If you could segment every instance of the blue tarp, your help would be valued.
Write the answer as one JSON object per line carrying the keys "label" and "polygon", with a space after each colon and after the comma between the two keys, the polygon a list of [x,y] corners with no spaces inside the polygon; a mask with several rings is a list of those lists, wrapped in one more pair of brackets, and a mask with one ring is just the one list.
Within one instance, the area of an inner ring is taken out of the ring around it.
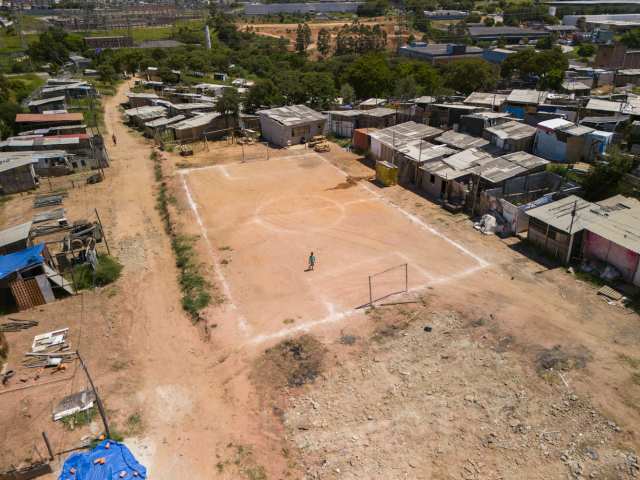
{"label": "blue tarp", "polygon": [[32,247],[6,255],[0,256],[0,280],[15,272],[31,266],[43,263],[43,259],[42,252],[44,248],[44,244],[39,244]]}
{"label": "blue tarp", "polygon": [[[75,453],[66,459],[59,480],[119,480],[123,479],[127,480],[146,479],[147,475],[146,468],[139,463],[124,444],[106,439],[89,452]],[[100,458],[104,458],[104,464],[93,463]],[[70,473],[73,468],[75,473]],[[122,475],[123,471],[127,475]]]}

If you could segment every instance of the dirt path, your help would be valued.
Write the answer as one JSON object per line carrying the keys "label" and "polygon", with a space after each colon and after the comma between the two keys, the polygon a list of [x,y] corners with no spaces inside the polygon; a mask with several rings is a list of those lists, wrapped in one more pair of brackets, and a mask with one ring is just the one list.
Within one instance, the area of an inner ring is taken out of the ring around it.
{"label": "dirt path", "polygon": [[128,344],[135,360],[132,375],[140,379],[138,389],[128,398],[130,411],[140,411],[145,427],[142,437],[128,440],[133,449],[150,471],[151,477],[160,480],[173,480],[178,478],[209,479],[218,462],[224,463],[228,444],[259,446],[256,422],[251,421],[251,413],[257,411],[257,403],[251,393],[240,354],[227,358],[210,343],[204,342],[198,329],[192,326],[181,310],[173,253],[155,208],[153,166],[149,158],[151,149],[148,143],[121,123],[119,107],[129,86],[125,84],[120,87],[116,96],[107,100],[105,107],[105,119],[109,134],[116,133],[117,145],[108,146],[113,166],[108,170],[113,181],[111,213],[112,237],[126,268],[121,283],[121,300],[118,315],[127,316],[132,325]]}

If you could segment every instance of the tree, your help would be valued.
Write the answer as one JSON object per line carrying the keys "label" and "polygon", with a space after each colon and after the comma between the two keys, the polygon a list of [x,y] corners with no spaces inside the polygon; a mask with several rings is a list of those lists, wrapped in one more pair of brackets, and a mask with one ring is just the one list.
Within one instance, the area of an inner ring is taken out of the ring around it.
{"label": "tree", "polygon": [[444,67],[443,74],[444,82],[445,86],[459,92],[466,94],[479,90],[484,91],[489,91],[496,86],[498,79],[498,73],[492,64],[480,59],[462,59],[448,64]]}
{"label": "tree", "polygon": [[340,90],[340,96],[343,100],[343,104],[351,104],[354,102],[355,98],[355,91],[351,85],[347,83],[343,84]]}
{"label": "tree", "polygon": [[312,42],[312,35],[311,30],[307,23],[303,23],[303,33],[305,49],[306,50]]}
{"label": "tree", "polygon": [[295,48],[297,52],[302,54],[305,53],[306,49],[305,32],[302,24],[298,24],[296,32],[295,44]]}
{"label": "tree", "polygon": [[117,73],[114,67],[111,63],[103,63],[98,66],[97,70],[101,81],[111,83],[115,81],[117,77]]}
{"label": "tree", "polygon": [[52,27],[40,34],[37,41],[31,43],[28,49],[28,54],[33,60],[47,62],[62,65],[67,61],[71,52],[81,52],[85,49],[82,38],[76,35],[67,34],[61,27]]}
{"label": "tree", "polygon": [[577,47],[576,53],[583,58],[587,58],[592,56],[594,55],[596,51],[596,47],[592,44],[582,44]]}
{"label": "tree", "polygon": [[395,78],[400,79],[407,77],[412,77],[416,83],[417,96],[423,94],[432,95],[442,88],[442,78],[437,69],[426,63],[421,61],[403,59],[394,70]]}
{"label": "tree", "polygon": [[582,182],[582,186],[584,190],[585,198],[590,201],[599,201],[619,193],[621,182],[626,173],[630,172],[633,166],[633,156],[623,154],[618,148],[610,147],[610,151],[607,153],[605,161],[596,163]]}
{"label": "tree", "polygon": [[321,28],[318,33],[317,40],[317,49],[321,56],[326,57],[330,52],[331,47],[330,42],[330,32],[325,28]]}
{"label": "tree", "polygon": [[510,78],[516,73],[520,79],[528,79],[532,77],[536,77],[540,78],[546,75],[553,70],[560,70],[564,71],[568,69],[568,61],[562,51],[558,46],[551,49],[537,52],[532,48],[528,48],[509,56],[501,65],[501,74],[503,78]]}
{"label": "tree", "polygon": [[481,18],[480,14],[473,12],[467,16],[464,20],[465,23],[479,23],[481,22]]}
{"label": "tree", "polygon": [[640,29],[631,29],[621,36],[620,40],[627,48],[631,49],[635,49],[640,48]]}
{"label": "tree", "polygon": [[495,19],[492,17],[485,17],[483,23],[484,21],[484,25],[490,27],[495,25]]}
{"label": "tree", "polygon": [[357,58],[346,70],[344,76],[343,80],[353,86],[358,98],[381,97],[386,96],[389,92],[393,84],[393,74],[387,62],[386,56],[379,54],[369,54]]}
{"label": "tree", "polygon": [[281,105],[283,103],[283,99],[274,82],[270,79],[263,79],[257,81],[255,85],[249,90],[249,93],[245,102],[245,110],[252,113],[261,108]]}
{"label": "tree", "polygon": [[225,88],[222,95],[218,99],[215,106],[217,112],[225,116],[227,127],[229,126],[229,117],[231,117],[235,120],[238,116],[240,109],[240,97],[238,91],[234,88]]}
{"label": "tree", "polygon": [[307,97],[305,103],[309,103],[312,108],[323,110],[327,109],[335,102],[336,92],[332,76],[327,73],[322,73],[310,72],[304,74],[300,80],[303,89]]}
{"label": "tree", "polygon": [[407,76],[399,79],[395,86],[394,93],[394,97],[400,99],[404,101],[414,98],[418,96],[418,86],[416,81],[413,76]]}
{"label": "tree", "polygon": [[389,7],[389,0],[366,0],[363,4],[359,5],[357,11],[358,16],[367,17],[379,16],[384,15],[386,11]]}
{"label": "tree", "polygon": [[536,43],[536,48],[540,50],[548,50],[552,48],[553,46],[553,40],[551,36],[547,36],[547,37],[540,38]]}

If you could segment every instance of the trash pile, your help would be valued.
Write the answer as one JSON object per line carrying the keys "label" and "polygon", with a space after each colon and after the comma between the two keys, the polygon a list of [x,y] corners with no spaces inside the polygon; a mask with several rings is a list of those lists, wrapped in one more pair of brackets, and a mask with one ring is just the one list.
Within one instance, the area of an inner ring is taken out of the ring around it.
{"label": "trash pile", "polygon": [[497,213],[489,213],[482,216],[479,222],[474,223],[474,228],[482,233],[486,235],[500,234],[506,231],[505,226],[505,220]]}
{"label": "trash pile", "polygon": [[26,368],[45,368],[54,367],[56,371],[62,370],[66,370],[66,364],[72,362],[76,356],[76,352],[70,350],[70,346],[67,340],[68,332],[68,328],[57,330],[34,336],[30,352],[25,353],[25,358],[22,363]]}

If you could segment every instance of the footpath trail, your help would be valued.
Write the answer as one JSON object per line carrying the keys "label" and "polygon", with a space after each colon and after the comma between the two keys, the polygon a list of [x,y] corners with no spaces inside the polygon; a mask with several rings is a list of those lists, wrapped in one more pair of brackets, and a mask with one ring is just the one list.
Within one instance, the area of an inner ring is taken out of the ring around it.
{"label": "footpath trail", "polygon": [[[150,471],[150,477],[159,480],[228,478],[215,467],[218,462],[224,462],[229,450],[228,445],[251,445],[258,457],[268,449],[255,417],[258,413],[258,402],[246,374],[245,361],[240,353],[224,354],[202,339],[199,329],[193,326],[181,309],[175,262],[168,237],[163,230],[161,219],[155,207],[153,163],[150,159],[151,147],[148,142],[122,124],[119,107],[131,85],[126,83],[119,87],[116,95],[105,101],[105,119],[111,167],[107,171],[112,188],[107,211],[110,218],[102,220],[111,226],[111,236],[117,254],[125,266],[119,295],[123,298],[115,315],[122,315],[131,322],[127,354],[135,360],[130,368],[132,376],[138,380],[136,389],[125,403],[121,398],[114,401],[142,414],[144,429],[140,437],[126,440]],[[270,474],[279,463],[271,456],[272,465],[266,467]],[[118,143],[114,145],[111,138],[114,133]]]}

